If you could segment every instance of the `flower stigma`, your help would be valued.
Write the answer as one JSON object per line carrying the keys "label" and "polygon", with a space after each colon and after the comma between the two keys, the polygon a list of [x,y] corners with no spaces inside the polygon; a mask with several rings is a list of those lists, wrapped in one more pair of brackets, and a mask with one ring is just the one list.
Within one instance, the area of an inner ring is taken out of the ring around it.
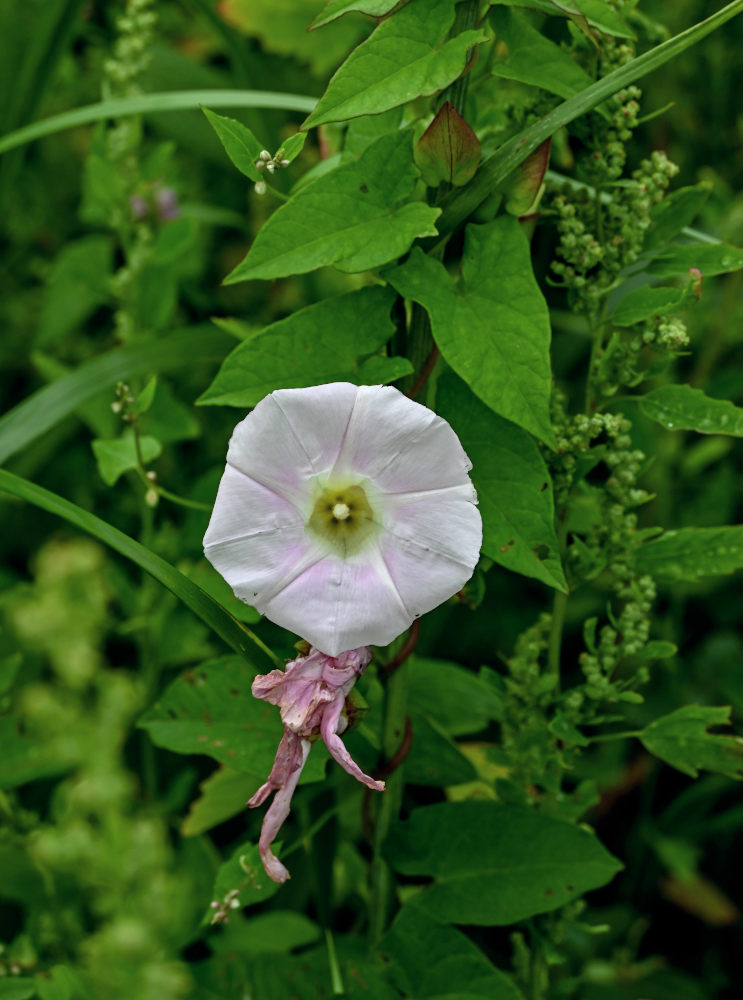
{"label": "flower stigma", "polygon": [[374,521],[374,515],[365,490],[360,484],[354,484],[341,487],[326,486],[320,490],[307,525],[310,534],[325,543],[334,554],[346,557],[354,555],[362,550],[381,527]]}

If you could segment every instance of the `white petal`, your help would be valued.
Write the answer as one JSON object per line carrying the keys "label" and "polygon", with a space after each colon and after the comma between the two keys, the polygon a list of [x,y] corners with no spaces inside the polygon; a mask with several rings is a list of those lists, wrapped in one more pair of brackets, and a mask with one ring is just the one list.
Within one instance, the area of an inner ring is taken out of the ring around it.
{"label": "white petal", "polygon": [[408,399],[393,387],[359,387],[356,403],[336,466],[337,474],[360,474],[370,479],[378,489],[390,492],[433,489],[467,483],[471,464],[456,435],[447,422],[425,407]]}
{"label": "white petal", "polygon": [[308,456],[287,421],[282,410],[273,397],[269,395],[259,402],[253,411],[235,427],[228,449],[227,462],[256,481],[276,491],[302,509],[307,506],[310,490],[309,485],[313,472]]}
{"label": "white petal", "polygon": [[460,590],[470,578],[478,560],[482,539],[482,524],[479,512],[472,501],[472,487],[463,486],[455,489],[410,495],[405,498],[386,496],[385,529],[381,536],[379,545],[391,577],[402,599],[417,616],[434,608]]}
{"label": "white petal", "polygon": [[354,407],[359,388],[351,383],[332,383],[305,389],[290,389],[276,390],[272,395],[275,402],[282,411],[287,422],[309,461],[315,475],[325,474],[333,467],[342,444]]}
{"label": "white petal", "polygon": [[355,560],[343,560],[330,556],[318,562],[293,579],[263,610],[269,619],[301,635],[327,655],[336,656],[347,650],[370,644],[386,645],[410,625],[413,615],[401,599],[382,561],[374,549]]}
{"label": "white petal", "polygon": [[381,495],[376,500],[379,511],[379,519],[384,527],[385,550],[397,541],[407,548],[413,545],[419,549],[439,554],[444,558],[460,562],[472,570],[477,562],[482,541],[482,520],[476,505],[476,492],[470,482],[462,485],[437,490]]}
{"label": "white petal", "polygon": [[301,560],[306,559],[311,543],[306,536],[303,520],[290,502],[228,465],[222,478],[209,525],[204,540],[205,553],[210,562],[232,587],[236,595],[256,607],[262,593],[270,594],[289,578]]}
{"label": "white petal", "polygon": [[305,514],[314,477],[328,472],[334,465],[353,411],[358,388],[350,383],[333,383],[306,389],[292,389],[278,390],[261,400],[255,408],[235,429],[231,438],[227,458],[229,462],[258,481],[277,490],[301,508]]}

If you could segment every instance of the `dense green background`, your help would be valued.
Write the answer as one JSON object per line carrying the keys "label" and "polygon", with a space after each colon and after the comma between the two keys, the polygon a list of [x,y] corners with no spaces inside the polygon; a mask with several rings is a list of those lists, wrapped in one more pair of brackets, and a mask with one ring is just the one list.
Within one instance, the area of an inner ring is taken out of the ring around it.
{"label": "dense green background", "polygon": [[[519,997],[510,975],[514,928],[555,965],[558,995],[589,1000],[697,1000],[740,995],[741,804],[739,751],[698,779],[660,763],[635,740],[599,742],[576,763],[575,780],[597,780],[601,798],[586,816],[606,849],[575,826],[539,827],[534,858],[562,849],[572,885],[549,903],[568,910],[536,918],[517,876],[483,890],[445,854],[450,833],[467,829],[463,853],[520,867],[533,813],[505,802],[467,801],[467,817],[444,790],[477,778],[491,790],[502,761],[481,749],[497,742],[501,676],[519,635],[550,607],[560,562],[543,556],[524,577],[498,567],[488,572],[480,608],[451,603],[426,616],[410,672],[408,700],[416,735],[405,769],[404,817],[387,850],[407,901],[422,877],[447,875],[428,892],[426,912],[405,906],[382,946],[394,974],[366,953],[370,812],[362,791],[336,769],[318,784],[325,759],[316,747],[283,843],[294,878],[277,894],[261,879],[255,851],[261,816],[240,810],[269,767],[280,726],[247,698],[251,674],[272,664],[247,635],[218,619],[221,639],[158,582],[52,513],[3,496],[0,541],[0,972],[0,999],[74,1000],[78,996],[169,1000],[184,997],[316,998],[339,992],[329,969],[325,931],[334,932],[345,992],[375,997]],[[195,405],[237,341],[329,297],[360,288],[363,278],[325,266],[306,274],[223,285],[276,205],[235,170],[202,113],[194,109],[130,120],[133,155],[107,161],[103,128],[87,126],[49,136],[0,157],[0,396],[4,413],[71,371],[78,371],[81,402],[69,413],[62,399],[43,399],[0,424],[0,453],[7,469],[73,502],[141,542],[229,608],[282,659],[293,655],[293,638],[235,601],[200,553],[208,512],[167,500],[148,506],[140,477],[90,445],[117,437],[123,425],[111,406],[120,379],[137,395],[158,374],[154,400],[141,417],[142,434],[157,439],[146,458],[166,490],[207,507],[212,502],[231,429],[245,409],[282,382],[260,370],[230,405]],[[318,98],[346,54],[372,27],[355,13],[313,35],[303,30],[321,6],[311,0],[233,0],[221,3],[162,0],[149,61],[137,79],[142,91],[251,88]],[[735,246],[743,245],[741,73],[742,22],[740,16],[642,81],[644,115],[670,108],[640,125],[628,146],[631,167],[659,147],[681,168],[673,187],[708,182],[712,192],[693,226]],[[123,4],[74,0],[13,0],[0,14],[0,133],[99,99]],[[702,705],[698,728],[727,721],[713,706],[729,705],[739,730],[743,707],[740,575],[689,580],[661,588],[652,639],[676,644],[679,654],[657,661],[643,705],[623,705],[633,731],[684,705]],[[642,484],[655,495],[642,514],[644,526],[711,528],[743,522],[743,452],[738,437],[666,431],[649,417],[632,409],[634,444],[650,456]],[[691,347],[676,363],[672,379],[743,406],[743,271],[705,280],[701,301],[687,316]],[[537,280],[551,308],[554,376],[572,401],[582,394],[587,358],[586,334],[563,293],[549,282],[556,233],[546,223],[531,242]],[[198,733],[183,732],[173,716],[192,706],[183,670],[206,670],[219,716],[213,732],[257,715],[266,739],[237,742],[241,757],[202,754]],[[523,431],[489,411],[449,374],[441,381],[437,406],[445,416],[469,413],[476,471],[498,478],[493,448],[477,443],[483,425],[521,454],[538,446]],[[609,591],[600,582],[570,597],[562,656],[568,685],[576,680],[585,619],[605,614]],[[711,13],[704,0],[646,1],[645,49]],[[301,125],[305,111],[225,109],[275,150]],[[282,193],[341,146],[342,126],[311,134],[292,169],[276,173]],[[361,688],[371,712],[347,741],[364,768],[379,763],[363,727],[381,728],[382,682],[373,667]],[[340,359],[333,343],[305,360],[323,373],[331,357],[340,377],[358,377],[359,359],[378,350],[385,333]],[[148,205],[150,240],[138,271],[136,225],[119,214],[133,183]],[[208,906],[236,886],[246,907],[224,927],[210,928]],[[178,199],[179,219],[158,219],[155,198],[165,189]],[[411,369],[402,358],[374,358],[390,367],[370,380],[402,378]],[[554,143],[552,169],[571,172],[571,145]],[[416,254],[388,279],[404,295]],[[565,40],[562,20],[533,18],[547,36]],[[347,150],[366,143],[362,118],[345,136]],[[522,425],[545,441],[550,432],[544,415]],[[569,899],[602,884],[584,913]],[[250,670],[224,643],[249,649]],[[495,522],[500,494],[481,497]],[[466,932],[433,921],[443,912]]]}

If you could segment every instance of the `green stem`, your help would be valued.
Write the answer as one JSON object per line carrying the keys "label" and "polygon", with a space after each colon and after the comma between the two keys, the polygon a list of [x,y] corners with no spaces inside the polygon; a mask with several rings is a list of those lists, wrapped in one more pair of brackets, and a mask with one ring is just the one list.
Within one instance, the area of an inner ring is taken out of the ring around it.
{"label": "green stem", "polygon": [[548,674],[553,675],[557,678],[554,690],[555,694],[559,693],[562,639],[565,616],[568,598],[568,594],[561,591],[557,591],[554,598],[552,612],[552,621],[549,639],[547,670]]}
{"label": "green stem", "polygon": [[[474,29],[477,25],[480,5],[479,0],[462,0],[457,4],[454,22],[449,36],[453,38],[466,31]],[[446,88],[439,96],[436,106],[437,110],[448,101],[454,106],[459,114],[464,116],[464,111],[469,83],[470,74],[467,69],[462,75]],[[467,54],[468,69],[472,50],[470,49]]]}
{"label": "green stem", "polygon": [[[373,856],[371,870],[371,894],[369,918],[369,934],[371,946],[376,946],[384,935],[392,893],[392,880],[390,871],[382,855],[383,846],[391,824],[399,815],[404,784],[403,767],[399,765],[386,781],[386,789],[380,798],[374,833]],[[384,726],[382,740],[382,752],[386,761],[392,760],[404,739],[407,707],[408,674],[407,663],[403,663],[389,677],[386,690]]]}
{"label": "green stem", "polygon": [[332,991],[333,995],[342,995],[344,991],[343,983],[332,933],[328,928],[325,928],[325,936],[330,970]]}
{"label": "green stem", "polygon": [[[556,676],[555,694],[559,693],[562,639],[566,611],[569,594],[561,591],[556,591],[553,601],[552,618],[548,647],[547,666],[548,674]],[[560,520],[557,531],[558,551],[562,559],[565,551],[567,536],[567,526],[564,516],[567,511],[560,511],[558,516]]]}
{"label": "green stem", "polygon": [[424,307],[417,303],[413,303],[412,308],[410,325],[408,330],[406,355],[413,366],[414,372],[403,381],[401,387],[406,394],[412,395],[413,391],[417,394],[422,387],[420,382],[428,360],[434,347],[429,316]]}
{"label": "green stem", "polygon": [[312,841],[318,831],[338,813],[340,805],[336,804],[325,811],[315,822],[308,826],[302,836],[287,848],[282,850],[281,855],[282,859],[286,859],[290,855],[306,844]]}

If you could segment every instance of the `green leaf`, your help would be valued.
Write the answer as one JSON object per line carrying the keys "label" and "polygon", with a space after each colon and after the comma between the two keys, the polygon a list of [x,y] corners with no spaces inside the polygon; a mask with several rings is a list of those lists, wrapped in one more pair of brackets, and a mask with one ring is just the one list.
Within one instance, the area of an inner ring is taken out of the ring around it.
{"label": "green leaf", "polygon": [[[392,335],[394,328],[390,315],[395,296],[390,288],[368,287],[316,303],[270,325],[241,343],[224,361],[215,379],[198,400],[200,404],[253,406],[274,389],[301,387],[339,381],[349,381],[359,384],[375,384],[398,377],[400,359],[376,358],[368,381],[361,359],[379,351]],[[383,377],[386,362],[393,362],[389,376]],[[402,366],[408,372],[413,369],[406,360]]]}
{"label": "green leaf", "polygon": [[462,932],[437,922],[413,902],[403,906],[380,944],[380,950],[392,961],[396,976],[406,996],[426,999],[448,994],[458,997],[464,994],[496,1000],[523,1000],[522,995],[507,974],[495,968],[478,947]]}
{"label": "green leaf", "polygon": [[606,0],[554,0],[554,4],[571,16],[576,13],[581,14],[587,19],[588,23],[605,33],[617,37],[630,38],[634,37],[619,14],[609,6]]}
{"label": "green leaf", "polygon": [[220,935],[215,950],[243,954],[251,957],[263,955],[285,955],[293,950],[316,942],[321,935],[320,927],[302,913],[289,910],[271,910],[273,911],[250,916],[249,920],[233,923]]}
{"label": "green leaf", "polygon": [[275,156],[276,159],[283,160],[287,160],[291,163],[303,150],[307,137],[307,132],[297,132],[284,141]]}
{"label": "green leaf", "polygon": [[738,270],[743,268],[743,249],[725,244],[693,244],[691,245],[672,245],[651,258],[645,265],[646,272],[657,277],[669,277],[688,274],[690,268],[697,268],[706,277]]}
{"label": "green leaf", "polygon": [[[137,468],[139,463],[133,430],[129,428],[117,439],[110,440],[96,439],[92,441],[92,447],[101,477],[108,486],[113,486],[124,472]],[[159,441],[152,437],[142,436],[140,440],[142,459],[145,465],[149,463],[161,453],[162,447]]]}
{"label": "green leaf", "polygon": [[0,661],[0,695],[5,694],[12,688],[23,661],[23,655],[19,652],[3,657]]}
{"label": "green leaf", "polygon": [[476,774],[472,764],[437,722],[418,710],[416,705],[411,711],[412,728],[413,736],[411,749],[405,760],[405,779],[408,783],[437,787],[461,784],[476,779]]}
{"label": "green leaf", "polygon": [[254,644],[278,666],[279,662],[262,641],[227,612],[190,580],[153,552],[101,519],[57,495],[0,468],[0,489],[68,521],[134,562],[170,590],[232,648],[246,656]]}
{"label": "green leaf", "polygon": [[642,287],[631,291],[623,297],[610,317],[611,323],[617,326],[630,326],[657,316],[667,316],[678,312],[689,304],[689,294],[687,288],[668,287]]}
{"label": "green leaf", "polygon": [[567,17],[575,22],[584,31],[588,24],[612,36],[631,38],[632,34],[617,13],[610,8],[604,0],[580,0],[580,6],[577,0],[494,0],[498,5],[533,9],[550,15]]}
{"label": "green leaf", "polygon": [[72,968],[60,965],[56,965],[49,971],[37,977],[37,989],[40,1000],[80,1000],[89,996],[88,990],[77,972]]}
{"label": "green leaf", "polygon": [[381,136],[385,134],[396,132],[400,129],[403,115],[401,108],[396,108],[379,115],[363,116],[352,120],[346,129],[344,135],[344,152],[358,156],[364,149]]}
{"label": "green leaf", "polygon": [[659,248],[684,230],[697,216],[707,200],[712,189],[712,182],[703,182],[697,185],[681,188],[665,196],[661,202],[651,210],[652,227],[648,230],[644,243],[644,249],[649,250]]}
{"label": "green leaf", "polygon": [[348,378],[350,381],[360,385],[371,385],[386,384],[413,373],[414,369],[412,363],[405,358],[398,356],[389,357],[376,355],[362,362],[355,377]]}
{"label": "green leaf", "polygon": [[414,656],[408,662],[409,701],[419,712],[435,720],[451,737],[479,732],[486,727],[491,720],[503,719],[503,703],[497,692],[483,677],[457,664],[446,661]]}
{"label": "green leaf", "polygon": [[481,157],[481,145],[473,130],[450,102],[446,101],[416,144],[414,156],[426,183],[433,187],[442,182],[460,186],[468,182],[474,174]]}
{"label": "green leaf", "polygon": [[491,10],[490,19],[496,35],[495,55],[492,61],[491,68],[494,75],[539,87],[564,98],[568,98],[591,85],[591,78],[567,51],[544,36],[523,17],[510,9],[496,6]]}
{"label": "green leaf", "polygon": [[[146,730],[155,744],[181,754],[205,754],[237,771],[264,776],[269,773],[283,729],[278,712],[274,706],[253,697],[250,686],[258,670],[249,662],[234,655],[214,659],[187,671],[169,685],[155,704],[140,718],[138,725]],[[302,776],[307,780],[318,780],[323,777],[327,756],[316,747],[308,760]]]}
{"label": "green leaf", "polygon": [[172,371],[211,361],[221,361],[227,348],[232,347],[233,339],[217,331],[210,323],[195,328],[183,330],[156,340],[147,340],[112,351],[82,365],[74,371],[32,394],[0,418],[0,464],[28,446],[62,420],[121,381],[158,371]]}
{"label": "green leaf", "polygon": [[79,764],[85,755],[77,733],[61,735],[57,733],[27,731],[29,727],[13,716],[0,717],[0,738],[3,748],[3,753],[0,759],[0,788],[18,787],[41,778],[53,777],[68,771]]}
{"label": "green leaf", "polygon": [[202,89],[143,94],[130,97],[110,99],[62,113],[39,121],[9,133],[0,138],[0,154],[42,137],[85,124],[134,115],[151,114],[189,110],[197,111],[207,104],[213,107],[253,109],[277,109],[307,113],[313,110],[317,100],[306,96],[267,91]]}
{"label": "green leaf", "polygon": [[144,388],[137,396],[134,403],[130,411],[138,415],[145,413],[152,405],[157,387],[157,377],[153,376],[147,383]]}
{"label": "green leaf", "polygon": [[[259,855],[258,846],[248,842],[239,846],[227,861],[220,865],[216,875],[213,891],[213,901],[222,903],[229,894],[236,892],[238,905],[235,909],[254,905],[272,897],[279,890],[279,885],[271,880],[266,874]],[[205,916],[205,922],[210,922],[213,914],[212,907]]]}
{"label": "green leaf", "polygon": [[362,115],[376,114],[443,89],[464,71],[469,49],[487,38],[483,31],[467,31],[447,40],[454,18],[454,0],[410,0],[402,8],[380,23],[369,38],[353,51],[332,78],[316,107],[303,124],[305,129],[329,122],[342,121]]}
{"label": "green leaf", "polygon": [[472,181],[465,187],[452,193],[444,202],[444,211],[437,227],[442,235],[448,234],[459,227],[475,210],[538,146],[562,127],[594,108],[607,98],[661,66],[693,45],[743,11],[743,0],[733,0],[727,5],[697,24],[630,61],[568,99],[531,126],[509,139],[481,165]]}
{"label": "green leaf", "polygon": [[[355,46],[366,36],[373,25],[364,17],[353,15],[317,34],[308,31],[308,24],[317,13],[322,0],[222,0],[219,10],[221,15],[241,32],[260,41],[260,46],[249,49],[250,75],[259,79],[263,66],[267,66],[269,77],[273,63],[263,63],[263,55],[270,52],[290,58],[290,63],[276,63],[283,68],[276,73],[279,78],[285,75],[289,65],[306,64],[319,80],[324,81]],[[304,81],[308,78],[303,72],[297,79]]]}
{"label": "green leaf", "polygon": [[179,401],[167,383],[158,382],[152,404],[140,421],[143,431],[164,443],[193,439],[199,435],[201,430],[199,422],[194,415],[192,408]]}
{"label": "green leaf", "polygon": [[673,643],[662,640],[652,640],[647,642],[638,655],[640,659],[645,661],[670,658],[678,652],[678,647]]}
{"label": "green leaf", "polygon": [[743,779],[743,739],[725,734],[708,733],[710,726],[730,725],[731,708],[694,705],[687,705],[655,720],[639,733],[639,739],[650,752],[675,768],[692,777],[696,778],[700,769],[723,774],[736,779]]}
{"label": "green leaf", "polygon": [[206,108],[201,108],[212,126],[232,163],[243,174],[255,182],[259,181],[263,178],[261,172],[257,169],[256,164],[264,147],[246,126],[232,118],[219,115]]}
{"label": "green leaf", "polygon": [[706,576],[731,573],[743,567],[743,526],[735,525],[726,527],[698,528],[691,527],[665,532],[658,538],[645,542],[635,555],[635,564],[639,570],[665,581],[696,581]]}
{"label": "green leaf", "polygon": [[265,778],[265,774],[253,774],[235,770],[223,766],[199,785],[201,796],[191,803],[188,814],[182,823],[181,832],[186,837],[196,836],[208,830],[243,811],[247,800]]}
{"label": "green leaf", "polygon": [[234,617],[239,621],[249,624],[255,624],[260,621],[262,617],[258,611],[235,596],[230,586],[204,557],[189,567],[183,569],[184,574]]}
{"label": "green leaf", "polygon": [[438,921],[482,925],[505,925],[553,910],[591,890],[607,883],[622,866],[619,861],[607,852],[593,834],[532,809],[489,802],[468,801],[457,803],[444,803],[415,810],[409,820],[393,826],[384,850],[392,867],[404,875],[431,876],[435,881],[419,896],[416,904]]}
{"label": "green leaf", "polygon": [[551,479],[540,450],[530,435],[490,410],[473,397],[460,380],[445,376],[440,380],[437,390],[437,410],[454,428],[474,466],[471,475],[478,493],[479,506],[483,521],[483,539],[482,552],[507,569],[537,579],[566,593],[567,586],[561,563],[554,523],[554,505]]}
{"label": "green leaf", "polygon": [[382,17],[399,4],[401,0],[330,0],[311,23],[308,30],[314,30],[340,17],[346,13],[353,11],[359,12],[376,17]]}
{"label": "green leaf", "polygon": [[0,1000],[28,1000],[36,996],[36,989],[35,980],[24,977],[8,977],[10,978],[0,979]]}
{"label": "green leaf", "polygon": [[743,438],[743,409],[726,400],[717,399],[707,396],[702,390],[686,385],[675,384],[660,387],[651,391],[640,398],[639,403],[643,413],[669,430],[690,430],[705,434],[720,434]]}
{"label": "green leaf", "polygon": [[404,264],[384,276],[402,295],[423,305],[429,313],[434,339],[448,364],[493,411],[533,433],[553,448],[556,443],[548,414],[551,389],[549,312],[533,274],[528,244],[517,220],[503,216],[484,226],[467,226],[462,263],[462,281],[457,288],[442,264],[416,247]]}
{"label": "green leaf", "polygon": [[175,263],[183,258],[192,249],[198,237],[199,227],[195,219],[185,216],[181,216],[161,224],[154,242],[152,260],[150,267],[156,274],[170,273],[164,266]]}
{"label": "green leaf", "polygon": [[440,211],[419,202],[401,204],[412,192],[418,177],[412,154],[412,132],[408,130],[385,135],[366,148],[356,161],[338,167],[300,190],[271,216],[260,230],[247,256],[225,279],[226,284],[258,278],[269,279],[308,272],[322,266],[333,265],[342,271],[357,272],[380,266],[404,254],[415,238],[435,233],[434,222]]}
{"label": "green leaf", "polygon": [[42,347],[62,338],[79,327],[93,312],[96,308],[111,301],[110,279],[112,271],[113,241],[109,235],[91,235],[70,242],[62,249],[56,258],[48,280],[35,341],[36,347]]}
{"label": "green leaf", "polygon": [[535,211],[542,193],[544,176],[548,167],[550,154],[551,140],[547,140],[532,153],[502,185],[502,190],[507,197],[506,204],[506,211],[513,215],[519,217]]}

